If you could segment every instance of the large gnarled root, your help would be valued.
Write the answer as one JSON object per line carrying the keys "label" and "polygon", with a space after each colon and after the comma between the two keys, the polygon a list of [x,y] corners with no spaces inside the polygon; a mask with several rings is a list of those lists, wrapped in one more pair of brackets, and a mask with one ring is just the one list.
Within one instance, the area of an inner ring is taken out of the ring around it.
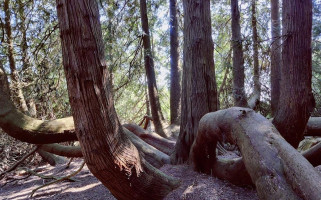
{"label": "large gnarled root", "polygon": [[[200,121],[198,134],[191,150],[191,160],[193,165],[196,170],[212,174],[221,178],[226,178],[233,181],[233,177],[228,176],[230,172],[242,171],[242,167],[241,162],[235,165],[232,161],[224,161],[229,164],[222,165],[223,161],[218,159],[215,152],[217,141],[228,140],[230,143],[235,142],[238,146],[242,154],[245,167],[257,189],[258,194],[261,199],[304,199],[315,200],[320,199],[321,193],[320,185],[321,183],[321,177],[309,162],[295,149],[284,140],[271,122],[259,114],[250,109],[234,107],[229,109],[219,111],[205,115]],[[240,173],[246,180],[246,173]],[[227,170],[229,173],[222,173]]]}
{"label": "large gnarled root", "polygon": [[150,145],[154,147],[160,151],[168,155],[170,155],[174,149],[175,147],[175,142],[162,137],[157,134],[155,134],[146,130],[135,124],[125,124],[122,126],[128,129],[128,130],[132,132],[140,138]]}

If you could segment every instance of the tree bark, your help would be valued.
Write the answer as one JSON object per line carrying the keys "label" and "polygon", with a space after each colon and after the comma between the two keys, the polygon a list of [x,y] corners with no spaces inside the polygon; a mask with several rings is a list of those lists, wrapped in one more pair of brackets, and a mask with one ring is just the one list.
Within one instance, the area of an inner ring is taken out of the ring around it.
{"label": "tree bark", "polygon": [[250,108],[254,109],[255,110],[259,107],[261,94],[260,72],[259,67],[259,58],[258,45],[259,47],[258,38],[257,26],[256,9],[256,1],[254,0],[252,0],[251,5],[252,10],[251,8],[252,14],[251,12],[252,24],[252,32],[253,52],[253,76],[254,88],[252,96],[248,103],[249,103]]}
{"label": "tree bark", "polygon": [[245,79],[244,70],[244,62],[242,44],[242,40],[240,24],[240,16],[238,4],[238,0],[231,0],[231,7],[232,23],[231,21],[232,37],[231,42],[233,53],[233,92],[234,102],[235,106],[246,107],[248,107],[247,100],[245,95],[244,86],[244,77]]}
{"label": "tree bark", "polygon": [[112,89],[109,78],[109,74],[105,59],[99,16],[98,6],[96,0],[57,0],[57,4],[58,18],[62,40],[63,60],[66,76],[70,102],[74,119],[77,136],[87,165],[90,170],[109,190],[117,199],[162,199],[172,190],[178,186],[178,181],[171,177],[167,176],[150,165],[140,156],[138,151],[125,134],[121,126],[116,113],[112,97]]}
{"label": "tree bark", "polygon": [[245,167],[255,185],[260,199],[285,199],[290,200],[303,198],[304,199],[315,200],[320,199],[321,194],[321,190],[319,186],[321,183],[321,177],[311,164],[295,149],[283,139],[271,122],[251,109],[236,107],[228,109],[219,111],[205,115],[200,121],[198,134],[191,151],[191,158],[195,169],[209,174],[218,175],[221,179],[225,176],[224,172],[228,169],[236,174],[236,171],[243,172],[238,175],[246,179],[246,174],[242,171],[243,167],[239,160],[226,165],[227,161],[222,161],[216,157],[216,145],[218,141],[234,143],[238,146],[241,152]]}
{"label": "tree bark", "polygon": [[179,53],[178,49],[179,45],[178,36],[178,31],[177,8],[177,0],[171,0],[169,1],[170,11],[170,61],[171,65],[170,84],[170,120],[171,124],[179,124],[180,122],[180,105],[181,93],[180,74],[180,70],[178,65],[179,57]]}
{"label": "tree bark", "polygon": [[278,104],[280,93],[281,70],[282,61],[281,58],[281,27],[279,9],[279,0],[271,0],[271,33],[272,37],[271,48],[271,78],[270,76],[271,82],[271,104],[272,116],[274,116],[278,108]]}
{"label": "tree bark", "polygon": [[282,34],[285,38],[282,45],[282,58],[280,91],[279,106],[274,118],[273,123],[284,138],[294,147],[298,147],[299,142],[303,139],[304,131],[310,115],[314,108],[315,104],[311,86],[312,69],[311,65],[312,61],[311,45],[312,15],[312,1],[288,0],[283,0],[283,13],[283,27]]}
{"label": "tree bark", "polygon": [[160,105],[158,92],[156,82],[153,57],[151,47],[150,36],[147,12],[146,0],[140,0],[141,23],[142,24],[143,36],[144,55],[145,67],[148,85],[149,98],[152,116],[155,129],[156,133],[163,137],[167,137],[163,129],[161,121],[162,120],[164,119],[162,114]]}
{"label": "tree bark", "polygon": [[26,113],[28,112],[28,108],[24,97],[21,84],[16,66],[16,64],[14,56],[14,47],[12,35],[11,22],[10,4],[10,0],[5,0],[4,3],[5,23],[5,29],[7,38],[8,52],[8,56],[9,64],[11,72],[11,79],[12,95],[14,100],[16,104],[22,112]]}
{"label": "tree bark", "polygon": [[213,53],[214,48],[212,38],[210,7],[210,0],[199,1],[188,0],[183,1],[184,13],[184,51],[183,74],[183,81],[182,98],[180,134],[176,144],[175,150],[171,158],[173,163],[181,163],[188,160],[190,148],[197,133],[198,125],[199,121],[203,115],[209,112],[217,110],[217,89],[215,75]]}

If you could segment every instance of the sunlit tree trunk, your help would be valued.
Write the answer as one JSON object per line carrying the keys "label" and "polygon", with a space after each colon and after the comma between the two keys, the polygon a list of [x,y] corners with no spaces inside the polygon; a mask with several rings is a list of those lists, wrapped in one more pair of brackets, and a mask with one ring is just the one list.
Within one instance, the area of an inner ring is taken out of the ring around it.
{"label": "sunlit tree trunk", "polygon": [[253,92],[252,97],[249,101],[249,106],[253,109],[257,109],[259,105],[260,101],[261,91],[260,77],[259,62],[259,58],[258,45],[259,47],[258,38],[257,24],[256,11],[256,0],[252,0],[251,5],[252,10],[251,8],[252,14],[251,12],[252,24],[252,32],[253,52],[253,76],[254,88]]}
{"label": "sunlit tree trunk", "polygon": [[233,58],[233,94],[234,98],[235,106],[246,107],[247,107],[247,100],[245,95],[244,86],[244,62],[242,44],[242,40],[240,24],[240,16],[238,4],[238,0],[231,0],[231,7],[232,21],[231,25],[232,29],[232,39],[231,44],[232,42]]}
{"label": "sunlit tree trunk", "polygon": [[311,113],[313,111],[315,104],[311,86],[312,70],[311,34],[312,28],[312,1],[310,0],[305,1],[297,0],[283,0],[283,7],[282,16],[283,22],[282,35],[284,36],[284,40],[282,44],[282,59],[281,74],[279,106],[274,118],[273,123],[282,135],[292,146],[297,147],[299,143],[303,138],[305,128]]}
{"label": "sunlit tree trunk", "polygon": [[180,134],[176,144],[175,151],[172,155],[172,161],[175,163],[181,163],[187,161],[189,157],[190,148],[193,143],[196,136],[199,122],[202,116],[209,112],[217,110],[217,89],[215,77],[214,62],[213,56],[214,47],[212,39],[210,5],[210,1],[208,0],[199,1],[189,0],[183,1],[184,13],[184,53],[183,70],[181,116]]}
{"label": "sunlit tree trunk", "polygon": [[153,121],[155,127],[155,131],[160,135],[164,137],[167,137],[165,133],[164,132],[162,125],[161,120],[163,120],[163,116],[161,110],[156,82],[156,78],[155,74],[153,57],[151,48],[150,35],[148,22],[147,11],[146,0],[140,0],[140,6],[141,18],[142,28],[144,33],[143,38],[144,53],[145,67],[147,78],[149,97],[151,110]]}
{"label": "sunlit tree trunk", "polygon": [[162,199],[173,189],[177,187],[178,183],[173,179],[163,174],[155,169],[140,156],[138,151],[125,134],[121,126],[116,113],[112,97],[112,87],[110,83],[109,74],[105,59],[101,28],[99,20],[99,12],[96,0],[57,0],[57,7],[59,24],[62,42],[62,49],[63,61],[67,82],[69,97],[73,115],[77,136],[87,165],[90,170],[110,191],[117,199]]}
{"label": "sunlit tree trunk", "polygon": [[180,105],[181,93],[180,76],[180,72],[178,64],[179,58],[179,54],[178,49],[179,45],[178,36],[178,31],[177,8],[177,0],[170,0],[170,55],[171,68],[170,89],[170,118],[171,124],[179,124],[180,120]]}
{"label": "sunlit tree trunk", "polygon": [[282,61],[281,58],[281,27],[279,9],[279,0],[271,0],[271,33],[272,37],[271,48],[271,105],[272,115],[274,116],[275,113],[278,107],[278,103],[280,94],[280,90],[281,70]]}

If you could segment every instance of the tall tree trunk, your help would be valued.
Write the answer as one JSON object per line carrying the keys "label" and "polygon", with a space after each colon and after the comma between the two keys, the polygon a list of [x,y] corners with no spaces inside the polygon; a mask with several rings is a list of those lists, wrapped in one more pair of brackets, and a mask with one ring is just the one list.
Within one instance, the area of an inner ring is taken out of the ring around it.
{"label": "tall tree trunk", "polygon": [[278,108],[278,104],[280,93],[281,68],[282,63],[281,56],[281,27],[279,9],[279,0],[271,0],[271,33],[272,37],[271,50],[271,104],[272,116],[274,116]]}
{"label": "tall tree trunk", "polygon": [[159,135],[163,137],[167,137],[163,129],[162,125],[161,120],[163,120],[163,116],[161,110],[156,82],[156,80],[154,68],[154,64],[151,47],[150,36],[148,21],[147,12],[146,0],[140,0],[140,6],[141,18],[142,28],[144,33],[143,38],[144,53],[145,67],[147,78],[148,86],[149,98],[151,107],[151,111],[154,125],[155,126],[155,130]]}
{"label": "tall tree trunk", "polygon": [[215,76],[213,53],[214,47],[212,39],[210,5],[210,0],[195,1],[193,0],[183,0],[184,14],[184,51],[183,74],[182,100],[180,134],[175,148],[175,152],[172,155],[172,162],[177,163],[181,163],[188,160],[191,146],[197,133],[198,123],[202,116],[209,112],[217,110],[217,92]]}
{"label": "tall tree trunk", "polygon": [[238,0],[231,0],[231,9],[232,21],[231,25],[232,29],[232,39],[231,44],[232,42],[233,56],[233,95],[235,103],[235,106],[245,107],[249,106],[247,104],[247,100],[245,95],[244,86],[244,62],[242,44],[242,39],[240,25],[240,16],[238,4]]}
{"label": "tall tree trunk", "polygon": [[13,98],[16,104],[22,111],[26,113],[28,112],[28,108],[23,94],[22,88],[17,69],[16,68],[16,64],[14,56],[14,49],[12,36],[11,21],[10,5],[10,0],[5,0],[4,2],[5,22],[5,27],[7,39],[8,50],[8,54],[9,64],[11,72],[11,76],[12,92]]}
{"label": "tall tree trunk", "polygon": [[178,64],[179,58],[179,54],[178,49],[179,45],[178,36],[178,29],[177,10],[176,12],[177,6],[177,0],[170,0],[170,55],[171,71],[170,82],[170,118],[171,124],[179,124],[180,122],[180,103],[181,93],[180,76],[180,72]]}
{"label": "tall tree trunk", "polygon": [[261,92],[260,75],[259,67],[258,48],[258,35],[257,28],[256,9],[256,1],[254,0],[252,0],[251,6],[252,8],[252,17],[251,15],[252,21],[252,32],[253,52],[253,74],[254,90],[252,96],[252,97],[249,102],[249,106],[253,109],[257,109],[259,105],[260,101]]}
{"label": "tall tree trunk", "polygon": [[111,192],[118,199],[162,199],[172,190],[178,186],[177,181],[172,178],[167,176],[154,168],[143,159],[136,148],[125,135],[124,131],[119,122],[114,106],[108,69],[106,65],[102,35],[99,19],[99,12],[96,0],[57,0],[57,5],[58,17],[62,41],[62,51],[64,67],[66,75],[69,97],[75,124],[77,136],[81,146],[83,155],[89,169]]}
{"label": "tall tree trunk", "polygon": [[311,113],[313,111],[315,104],[311,86],[312,68],[311,38],[312,22],[312,1],[310,0],[305,1],[297,0],[283,0],[283,5],[284,5],[282,14],[283,24],[282,35],[285,37],[283,42],[282,51],[282,61],[281,74],[280,93],[279,106],[274,118],[273,123],[282,135],[295,149],[303,138],[305,128]]}

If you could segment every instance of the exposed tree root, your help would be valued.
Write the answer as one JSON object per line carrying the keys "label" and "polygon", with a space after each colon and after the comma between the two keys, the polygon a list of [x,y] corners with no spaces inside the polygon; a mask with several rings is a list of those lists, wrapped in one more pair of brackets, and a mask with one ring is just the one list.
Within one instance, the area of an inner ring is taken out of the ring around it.
{"label": "exposed tree root", "polygon": [[132,132],[143,140],[150,145],[154,147],[159,150],[168,155],[170,155],[175,147],[175,142],[162,137],[157,134],[153,134],[152,132],[148,132],[148,131],[135,124],[125,124],[122,126],[128,129],[128,130]]}
{"label": "exposed tree root", "polygon": [[306,129],[306,134],[304,135],[309,136],[321,136],[321,117],[310,117],[308,121]]}
{"label": "exposed tree root", "polygon": [[81,150],[80,146],[68,146],[57,144],[45,144],[41,146],[41,150],[48,151],[46,152],[52,153],[56,155],[67,157],[81,157],[83,156]]}
{"label": "exposed tree root", "polygon": [[318,143],[318,144],[307,150],[302,153],[303,156],[314,166],[316,166],[321,165],[321,143]]}
{"label": "exposed tree root", "polygon": [[56,155],[53,154],[48,152],[41,149],[38,149],[37,152],[42,158],[42,159],[48,163],[52,166],[54,166],[58,164],[66,163],[67,162],[66,158]]}
{"label": "exposed tree root", "polygon": [[79,169],[67,176],[59,178],[53,181],[48,183],[36,188],[37,189],[32,190],[31,195],[30,193],[30,197],[32,197],[36,191],[40,189],[48,186],[62,181],[67,180],[79,173],[81,171],[85,164],[85,161],[84,161],[79,168]]}
{"label": "exposed tree root", "polygon": [[[261,199],[304,199],[315,200],[320,199],[321,193],[320,185],[321,183],[321,177],[309,162],[295,149],[282,138],[271,122],[259,114],[250,109],[234,107],[229,109],[219,111],[207,114],[201,119],[199,126],[198,134],[191,150],[191,160],[193,165],[196,170],[200,171],[233,181],[233,177],[229,177],[230,173],[240,172],[243,168],[240,160],[232,162],[231,160],[223,161],[217,158],[215,153],[217,141],[224,141],[237,144],[242,154],[245,168],[256,187],[258,194]],[[240,176],[247,180],[247,173],[239,173],[236,177]],[[228,172],[223,174],[222,170]]]}
{"label": "exposed tree root", "polygon": [[15,169],[25,160],[30,156],[34,154],[39,148],[39,146],[37,146],[33,148],[29,153],[24,156],[17,162],[8,169],[0,174],[0,178],[2,178],[2,176],[9,172],[13,171]]}

